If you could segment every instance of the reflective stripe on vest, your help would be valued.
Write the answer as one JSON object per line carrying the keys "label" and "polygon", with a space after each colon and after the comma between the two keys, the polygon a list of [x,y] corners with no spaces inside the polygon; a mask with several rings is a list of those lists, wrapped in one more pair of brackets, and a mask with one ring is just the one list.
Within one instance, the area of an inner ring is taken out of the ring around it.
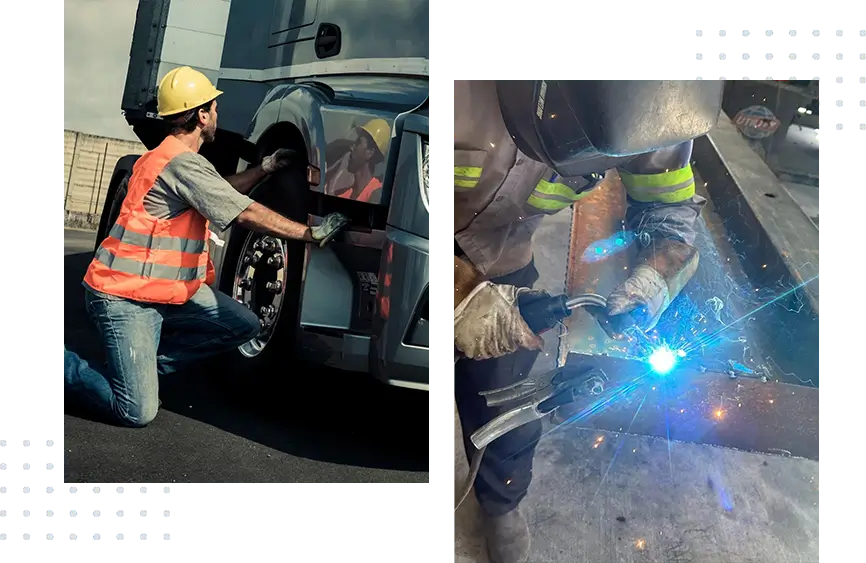
{"label": "reflective stripe on vest", "polygon": [[156,237],[131,231],[119,224],[115,224],[108,235],[124,243],[136,246],[147,247],[153,250],[168,250],[189,253],[198,254],[205,251],[206,241],[200,240],[187,239],[179,237]]}
{"label": "reflective stripe on vest", "polygon": [[[93,259],[113,270],[140,277],[177,281],[192,281],[204,278],[207,273],[207,265],[199,263],[199,253],[190,254],[165,249],[157,250],[154,246],[170,246],[184,239],[166,238],[152,239],[159,244],[150,246],[134,244],[109,237],[99,246]],[[135,233],[137,238],[147,236]]]}
{"label": "reflective stripe on vest", "polygon": [[528,204],[546,213],[557,212],[570,206],[575,202],[586,196],[591,190],[591,188],[578,193],[570,186],[566,184],[556,182],[558,175],[553,173],[550,180],[543,179],[539,181],[532,193],[527,200]]}
{"label": "reflective stripe on vest", "polygon": [[207,251],[208,223],[196,210],[190,209],[172,219],[160,219],[149,214],[144,207],[144,199],[165,167],[175,157],[191,150],[173,137],[169,136],[155,149],[146,153],[136,163],[128,184],[128,192],[122,204],[117,220],[96,252],[85,277],[85,283],[95,290],[137,301],[167,304],[184,304],[195,294],[204,282],[212,283],[213,271]]}
{"label": "reflective stripe on vest", "polygon": [[621,170],[620,175],[629,197],[639,202],[678,203],[690,199],[695,193],[695,182],[691,166],[688,164],[681,169],[655,174],[631,174]]}
{"label": "reflective stripe on vest", "polygon": [[[551,180],[541,179],[527,200],[528,204],[546,213],[556,212],[568,207],[588,194],[592,188],[577,193],[572,187],[567,184],[554,181],[559,176],[555,173],[551,173]],[[454,183],[456,191],[467,191],[476,187],[484,170],[480,167],[454,166]]]}
{"label": "reflective stripe on vest", "polygon": [[478,167],[460,166],[454,166],[454,185],[456,190],[462,191],[471,189],[477,186],[482,173],[482,168]]}

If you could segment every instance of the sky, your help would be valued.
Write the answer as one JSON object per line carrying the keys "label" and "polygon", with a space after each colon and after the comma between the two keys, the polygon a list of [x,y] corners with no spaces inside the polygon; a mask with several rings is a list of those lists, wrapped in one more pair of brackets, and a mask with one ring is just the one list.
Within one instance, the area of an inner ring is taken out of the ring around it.
{"label": "sky", "polygon": [[65,0],[65,34],[64,121],[66,129],[104,136],[132,140],[137,139],[121,114],[121,103],[138,0]]}

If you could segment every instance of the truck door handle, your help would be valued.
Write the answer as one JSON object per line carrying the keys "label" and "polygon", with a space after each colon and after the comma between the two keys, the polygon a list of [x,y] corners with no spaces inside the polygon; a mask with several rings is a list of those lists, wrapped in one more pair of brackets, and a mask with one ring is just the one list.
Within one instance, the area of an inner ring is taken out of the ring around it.
{"label": "truck door handle", "polygon": [[338,25],[327,23],[321,23],[316,34],[315,45],[315,53],[319,59],[336,56],[340,51],[341,47],[341,31]]}

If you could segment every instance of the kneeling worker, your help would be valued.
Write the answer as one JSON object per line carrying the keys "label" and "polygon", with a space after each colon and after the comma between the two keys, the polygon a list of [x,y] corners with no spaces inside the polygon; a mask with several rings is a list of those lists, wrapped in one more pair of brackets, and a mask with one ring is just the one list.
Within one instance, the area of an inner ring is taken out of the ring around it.
{"label": "kneeling worker", "polygon": [[208,254],[209,223],[223,231],[233,224],[275,237],[327,244],[349,221],[339,213],[326,216],[321,226],[312,228],[284,217],[244,195],[267,176],[289,165],[290,151],[279,150],[245,172],[224,179],[199,152],[203,144],[214,140],[217,127],[217,97],[221,94],[203,74],[186,66],[170,71],[161,81],[158,93],[158,112],[170,124],[171,132],[160,145],[136,161],[116,223],[98,249],[84,277],[86,309],[103,337],[109,373],[103,375],[93,370],[66,370],[66,389],[81,394],[121,425],[143,427],[155,418],[158,408],[158,375],[174,372],[178,365],[232,349],[256,336],[261,329],[258,317],[241,304],[211,287],[216,275]]}

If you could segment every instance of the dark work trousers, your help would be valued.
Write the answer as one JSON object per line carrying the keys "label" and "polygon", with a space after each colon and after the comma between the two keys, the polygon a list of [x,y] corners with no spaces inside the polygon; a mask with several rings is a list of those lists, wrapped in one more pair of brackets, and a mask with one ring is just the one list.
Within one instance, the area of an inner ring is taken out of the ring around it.
{"label": "dark work trousers", "polygon": [[[536,444],[541,435],[542,422],[536,421],[512,431],[489,444],[485,452],[475,484],[476,496],[485,513],[491,516],[498,516],[513,510],[525,496],[531,481],[532,461]],[[456,402],[461,422],[466,453],[470,460],[476,451],[470,440],[470,434],[507,409],[503,407],[493,408],[487,407],[479,392],[505,386],[528,376],[539,352],[521,349],[515,353],[503,357],[487,360],[459,360],[455,367],[455,382]],[[539,277],[533,262],[517,272],[492,280],[494,283],[514,285],[518,287],[532,287]]]}

